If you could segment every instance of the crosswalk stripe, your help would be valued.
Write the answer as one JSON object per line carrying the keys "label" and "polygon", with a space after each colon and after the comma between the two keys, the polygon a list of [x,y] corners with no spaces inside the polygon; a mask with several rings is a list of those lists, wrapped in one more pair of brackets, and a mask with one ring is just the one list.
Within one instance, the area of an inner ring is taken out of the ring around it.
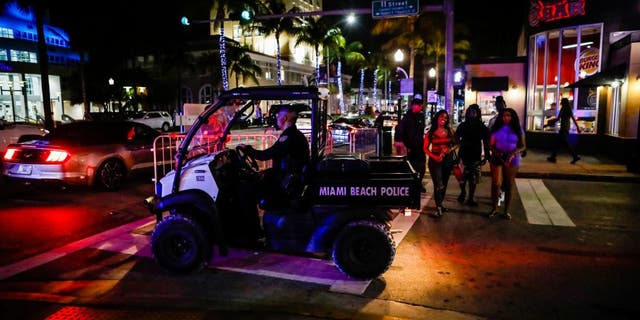
{"label": "crosswalk stripe", "polygon": [[527,219],[530,224],[575,227],[575,225],[555,198],[540,179],[516,179],[516,183],[521,201],[524,207]]}

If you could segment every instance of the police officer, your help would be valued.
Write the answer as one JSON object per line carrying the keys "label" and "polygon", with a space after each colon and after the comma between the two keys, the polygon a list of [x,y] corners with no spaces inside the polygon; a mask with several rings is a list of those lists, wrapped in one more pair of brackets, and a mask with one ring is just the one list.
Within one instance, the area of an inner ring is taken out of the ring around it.
{"label": "police officer", "polygon": [[[261,184],[260,188],[266,198],[281,198],[284,196],[294,197],[300,190],[302,177],[304,168],[310,161],[309,146],[307,139],[301,131],[297,129],[295,124],[298,116],[298,110],[291,106],[283,104],[277,112],[276,117],[276,128],[283,131],[277,141],[270,147],[264,150],[255,150],[252,146],[248,145],[242,146],[248,155],[258,160],[272,160],[272,168],[262,171]],[[276,185],[274,189],[274,184],[278,184],[280,188]]]}
{"label": "police officer", "polygon": [[[425,124],[425,118],[422,107],[422,95],[416,94],[411,102],[411,106],[407,112],[397,125],[394,137],[395,143],[403,146],[407,153],[407,159],[415,170],[418,172],[421,182],[426,172],[426,155],[423,149]],[[427,191],[422,186],[422,193]]]}

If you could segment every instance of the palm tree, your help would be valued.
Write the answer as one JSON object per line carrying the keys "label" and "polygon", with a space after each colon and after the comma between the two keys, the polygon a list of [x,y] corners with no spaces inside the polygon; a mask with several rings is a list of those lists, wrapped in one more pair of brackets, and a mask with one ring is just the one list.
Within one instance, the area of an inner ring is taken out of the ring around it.
{"label": "palm tree", "polygon": [[414,70],[416,51],[417,47],[421,41],[421,34],[415,32],[417,22],[422,15],[418,16],[411,16],[405,19],[383,19],[377,21],[372,30],[373,35],[391,34],[389,35],[396,35],[381,46],[384,51],[391,51],[400,47],[409,47],[410,49],[409,59],[410,63],[409,74],[409,78],[414,78]]}
{"label": "palm tree", "polygon": [[[379,106],[377,94],[377,89],[378,83],[386,81],[386,75],[390,73],[392,69],[391,64],[386,55],[382,53],[373,53],[369,58],[369,63],[370,67],[374,70],[373,85],[374,94],[373,98],[374,102],[374,107],[379,110]],[[384,88],[388,85],[385,83]],[[385,97],[386,95],[386,89],[385,91]]]}
{"label": "palm tree", "polygon": [[[280,36],[284,33],[293,34],[298,30],[297,27],[300,23],[300,19],[293,17],[286,17],[282,16],[273,18],[265,19],[254,21],[247,27],[250,31],[256,31],[267,36],[274,35],[276,42],[276,55],[277,81],[278,85],[282,85],[281,66]],[[288,10],[283,0],[262,0],[255,3],[256,15],[270,16],[271,15],[285,15],[291,13],[296,13],[301,11],[295,6]]]}
{"label": "palm tree", "polygon": [[261,74],[262,70],[259,65],[255,63],[255,62],[248,53],[251,50],[246,46],[242,46],[236,42],[231,42],[231,44],[228,51],[230,60],[229,70],[235,77],[235,86],[238,87],[240,78],[244,80],[248,79],[257,84],[259,84],[256,74]]}
{"label": "palm tree", "polygon": [[356,66],[361,65],[365,60],[364,55],[360,52],[362,49],[362,43],[358,41],[347,43],[345,38],[341,35],[335,35],[336,45],[336,50],[332,50],[332,53],[337,61],[337,69],[338,85],[340,100],[340,109],[341,113],[345,112],[344,98],[342,80],[341,76],[342,70],[342,60],[344,59],[347,64]]}
{"label": "palm tree", "polygon": [[[433,64],[436,71],[435,88],[437,90],[439,86],[439,78],[440,62],[444,57],[446,53],[445,40],[445,32],[444,28],[445,24],[444,17],[440,14],[425,14],[425,19],[420,19],[418,26],[418,33],[426,36],[421,40],[417,46],[417,52],[422,55],[423,73],[423,95],[426,96],[427,92],[427,83],[428,65]],[[453,48],[454,58],[459,62],[465,61],[468,57],[467,53],[470,51],[470,44],[468,40],[463,39],[467,32],[465,28],[460,25],[456,25],[456,33],[463,37],[456,37]]]}
{"label": "palm tree", "polygon": [[239,11],[244,6],[244,2],[240,2],[237,0],[217,0],[213,2],[213,10],[215,13],[215,17],[213,25],[214,29],[217,25],[219,28],[219,37],[220,65],[222,84],[225,91],[229,89],[228,82],[226,48],[226,38],[224,34],[224,22],[228,17],[228,13]]}
{"label": "palm tree", "polygon": [[317,17],[311,17],[303,20],[301,28],[300,26],[296,33],[298,37],[295,44],[296,47],[301,44],[307,44],[314,47],[315,55],[315,72],[316,84],[317,86],[320,76],[319,49],[320,45],[324,46],[331,34],[328,19],[325,17],[315,18]]}

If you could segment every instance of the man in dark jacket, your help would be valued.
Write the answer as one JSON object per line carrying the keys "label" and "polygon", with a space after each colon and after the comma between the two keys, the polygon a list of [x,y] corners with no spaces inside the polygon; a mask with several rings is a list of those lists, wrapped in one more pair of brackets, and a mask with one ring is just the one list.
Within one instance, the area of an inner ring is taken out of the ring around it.
{"label": "man in dark jacket", "polygon": [[275,198],[294,197],[298,196],[301,186],[304,167],[308,164],[310,159],[309,146],[307,139],[302,132],[298,130],[295,124],[298,111],[286,105],[280,108],[276,115],[276,123],[277,129],[283,130],[277,141],[270,147],[264,150],[256,150],[249,145],[244,146],[244,150],[251,156],[258,160],[272,160],[272,168],[266,170],[262,172],[262,181],[260,189],[263,196],[270,198]]}
{"label": "man in dark jacket", "polygon": [[[423,148],[424,141],[425,119],[422,106],[423,101],[421,94],[416,94],[413,99],[410,108],[400,121],[396,127],[394,138],[396,144],[402,144],[406,150],[407,154],[407,159],[415,170],[419,173],[421,182],[426,172],[426,155]],[[422,193],[427,191],[422,186]]]}

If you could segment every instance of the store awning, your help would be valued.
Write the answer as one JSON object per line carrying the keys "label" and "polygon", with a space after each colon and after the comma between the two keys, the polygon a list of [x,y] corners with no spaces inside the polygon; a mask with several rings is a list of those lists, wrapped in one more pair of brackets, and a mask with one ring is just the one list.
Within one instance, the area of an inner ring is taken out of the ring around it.
{"label": "store awning", "polygon": [[501,77],[471,77],[471,86],[473,91],[508,91],[508,77],[505,76]]}
{"label": "store awning", "polygon": [[572,88],[586,87],[609,86],[615,81],[619,81],[624,79],[626,75],[627,71],[627,64],[621,64],[616,66],[608,68],[605,70],[580,80],[567,86],[567,87]]}

